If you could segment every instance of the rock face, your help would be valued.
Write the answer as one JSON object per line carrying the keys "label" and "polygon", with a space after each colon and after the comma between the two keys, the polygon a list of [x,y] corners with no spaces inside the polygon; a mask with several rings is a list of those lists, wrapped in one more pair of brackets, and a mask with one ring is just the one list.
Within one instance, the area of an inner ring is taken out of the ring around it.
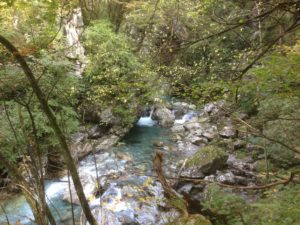
{"label": "rock face", "polygon": [[165,107],[160,108],[156,109],[155,114],[155,116],[159,122],[160,125],[164,127],[171,127],[174,123],[175,119],[175,115],[172,112],[172,111]]}
{"label": "rock face", "polygon": [[184,176],[196,178],[202,178],[206,175],[208,175],[214,173],[218,170],[224,168],[224,165],[225,167],[228,156],[223,149],[213,146],[207,146],[203,148],[201,148],[192,156],[188,159],[186,168],[182,172],[181,176]]}

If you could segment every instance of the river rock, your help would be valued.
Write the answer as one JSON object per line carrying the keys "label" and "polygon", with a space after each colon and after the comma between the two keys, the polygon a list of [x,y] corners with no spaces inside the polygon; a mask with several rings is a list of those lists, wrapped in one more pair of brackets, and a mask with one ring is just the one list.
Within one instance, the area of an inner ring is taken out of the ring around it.
{"label": "river rock", "polygon": [[253,171],[255,170],[255,164],[251,163],[249,163],[247,159],[237,159],[235,155],[230,154],[228,158],[227,163],[229,168],[234,174],[238,176],[255,177],[255,175]]}
{"label": "river rock", "polygon": [[190,142],[183,141],[179,140],[181,141],[177,141],[178,150],[185,156],[187,157],[192,156],[196,152],[199,147],[195,145]]}
{"label": "river rock", "polygon": [[214,146],[207,146],[203,148],[201,148],[192,156],[188,159],[186,167],[183,171],[181,175],[182,176],[184,176],[196,178],[203,178],[205,174],[206,175],[212,174],[216,172],[216,171],[225,167],[228,156],[228,154],[222,149],[218,147]]}
{"label": "river rock", "polygon": [[189,131],[196,130],[200,129],[198,130],[202,130],[203,128],[199,122],[189,122],[185,124],[184,123],[184,127]]}
{"label": "river rock", "polygon": [[202,136],[206,138],[210,141],[211,141],[215,138],[216,138],[218,133],[217,132],[217,127],[215,125],[211,125],[209,128],[204,130],[202,134]]}
{"label": "river rock", "polygon": [[193,133],[189,134],[186,138],[186,140],[190,141],[193,144],[199,146],[203,146],[208,143],[208,139],[207,138],[196,135]]}
{"label": "river rock", "polygon": [[153,144],[154,147],[162,148],[164,146],[164,142],[162,141],[154,141]]}
{"label": "river rock", "polygon": [[172,132],[175,133],[183,133],[185,130],[184,126],[180,124],[175,124],[171,129]]}
{"label": "river rock", "polygon": [[215,102],[206,104],[203,109],[204,112],[209,115],[212,116],[219,114],[225,106],[225,101],[223,100],[222,100]]}
{"label": "river rock", "polygon": [[233,138],[237,136],[237,130],[232,126],[225,126],[219,133],[220,137],[225,138]]}
{"label": "river rock", "polygon": [[[163,205],[164,199],[163,190],[160,183],[147,176],[130,176],[123,179],[111,184],[110,185],[99,199],[90,203],[90,208],[96,208],[93,211],[100,225],[101,218],[105,224],[109,225],[128,224],[138,224],[143,225],[156,224],[160,224],[159,220],[161,217],[161,213],[157,205]],[[101,200],[102,210],[100,207],[100,202]],[[105,213],[102,216],[101,211]],[[110,219],[103,218],[107,216]]]}
{"label": "river rock", "polygon": [[172,111],[165,107],[160,108],[156,109],[155,114],[158,120],[160,125],[164,127],[171,127],[174,123],[175,120],[175,116],[172,112]]}
{"label": "river rock", "polygon": [[172,107],[174,111],[175,116],[176,118],[180,118],[189,111],[189,104],[184,102],[177,102],[173,103]]}
{"label": "river rock", "polygon": [[[90,198],[93,197],[97,189],[96,186],[96,181],[94,177],[90,174],[82,172],[79,175],[80,180],[82,184],[84,193],[85,193],[86,198]],[[73,181],[70,177],[71,183],[71,188],[70,188],[72,196],[72,202],[79,205],[80,204],[73,182]],[[68,202],[71,203],[71,196],[68,188],[66,188],[63,195],[63,199]]]}
{"label": "river rock", "polygon": [[218,173],[216,180],[221,183],[228,184],[232,185],[235,184],[235,177],[233,173],[229,171],[230,172],[224,173]]}

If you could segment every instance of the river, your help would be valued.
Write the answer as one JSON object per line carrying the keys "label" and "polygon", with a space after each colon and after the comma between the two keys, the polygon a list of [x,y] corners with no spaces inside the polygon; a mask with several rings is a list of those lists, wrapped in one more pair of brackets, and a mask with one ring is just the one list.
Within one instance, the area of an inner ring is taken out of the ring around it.
{"label": "river", "polygon": [[[128,134],[124,138],[121,146],[112,148],[106,153],[101,152],[96,154],[98,169],[100,175],[106,175],[117,169],[120,171],[124,170],[122,178],[119,175],[115,180],[111,179],[106,182],[108,192],[112,190],[117,190],[116,186],[123,182],[126,183],[134,182],[136,184],[142,183],[148,178],[144,176],[152,174],[152,158],[155,151],[154,142],[169,142],[170,135],[168,130],[155,125],[156,124],[143,117],[144,121],[139,121],[138,125],[134,126]],[[70,223],[71,213],[71,205],[63,199],[64,192],[68,187],[67,177],[60,180],[49,180],[45,182],[46,190],[47,200],[55,217],[58,224],[66,224]],[[11,224],[14,224],[18,221],[27,225],[33,224],[33,216],[29,206],[22,194],[8,199],[1,203]],[[78,168],[79,172],[91,173],[95,173],[94,159],[92,155],[88,156],[80,162]],[[116,157],[112,157],[118,154],[125,154],[131,158],[131,163],[129,163],[119,159],[116,163]],[[74,205],[76,220],[79,219],[81,209],[78,205]],[[5,215],[1,209],[0,218],[0,224],[5,224],[7,223]]]}

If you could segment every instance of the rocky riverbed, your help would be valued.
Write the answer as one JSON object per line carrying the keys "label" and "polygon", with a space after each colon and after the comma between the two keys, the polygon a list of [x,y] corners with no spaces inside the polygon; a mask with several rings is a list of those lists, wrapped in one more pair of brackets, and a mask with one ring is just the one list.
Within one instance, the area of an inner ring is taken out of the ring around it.
{"label": "rocky riverbed", "polygon": [[[224,110],[225,101],[206,104],[201,110],[192,105],[182,102],[177,102],[166,105],[157,105],[151,117],[143,117],[121,142],[115,133],[111,133],[105,136],[100,135],[101,131],[98,126],[93,127],[86,132],[80,132],[73,135],[72,148],[73,155],[78,161],[78,171],[87,197],[94,214],[101,224],[113,225],[120,224],[165,224],[179,216],[179,212],[167,206],[165,200],[162,186],[155,177],[152,166],[152,155],[157,151],[164,153],[164,171],[167,178],[175,178],[167,180],[181,196],[188,196],[196,204],[189,210],[199,213],[197,206],[202,201],[206,185],[193,182],[187,179],[202,179],[208,182],[216,182],[220,184],[250,186],[256,182],[256,176],[257,162],[251,157],[242,157],[237,152],[248,151],[255,151],[259,159],[262,153],[255,146],[247,145],[245,133],[240,133],[234,121],[227,116]],[[68,177],[64,176],[60,180],[47,182],[47,195],[54,211],[63,211],[63,214],[56,213],[56,217],[59,223],[71,223],[71,203],[79,205],[78,199],[71,181],[71,194],[68,187]],[[4,202],[4,207],[9,218],[13,223],[20,219],[23,224],[30,224],[32,216],[22,196]],[[25,212],[26,207],[26,215],[23,219],[16,216],[16,211]],[[79,220],[80,212],[80,207],[76,205],[75,210],[76,219]],[[0,217],[0,223],[6,223],[3,212]],[[238,193],[244,195],[246,200],[252,199],[245,193]],[[242,113],[239,117],[246,117]],[[18,206],[13,208],[13,204]]]}

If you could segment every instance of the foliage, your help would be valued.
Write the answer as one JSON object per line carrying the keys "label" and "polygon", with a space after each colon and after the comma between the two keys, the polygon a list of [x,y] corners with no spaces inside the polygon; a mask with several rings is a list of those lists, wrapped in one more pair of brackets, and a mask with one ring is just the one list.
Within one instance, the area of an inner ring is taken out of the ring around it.
{"label": "foliage", "polygon": [[[12,158],[17,157],[21,154],[26,154],[29,139],[36,135],[43,150],[47,150],[58,146],[57,140],[54,136],[53,130],[49,125],[47,119],[40,109],[39,104],[30,87],[21,69],[16,64],[7,64],[0,67],[0,78],[2,81],[0,85],[0,100],[2,107],[0,111],[1,117],[0,122],[1,126],[0,137],[1,152],[6,154],[6,156]],[[72,65],[66,60],[60,59],[58,55],[49,55],[41,51],[38,58],[32,58],[31,66],[34,70],[35,74],[39,80],[39,84],[47,99],[49,105],[55,114],[60,126],[63,127],[66,135],[70,132],[74,132],[77,128],[78,124],[77,113],[73,110],[77,100],[75,100],[78,83],[77,78],[69,74]],[[34,119],[36,133],[34,132],[28,109],[31,112]]]}
{"label": "foliage", "polygon": [[141,64],[136,56],[132,52],[129,44],[125,37],[114,33],[109,23],[105,21],[96,21],[86,30],[85,45],[88,51],[90,62],[85,72],[84,78],[86,83],[86,99],[92,104],[99,105],[103,110],[106,107],[113,106],[113,113],[117,116],[121,117],[123,124],[131,124],[135,119],[137,106],[147,103],[151,97],[150,86],[154,75],[146,65]]}
{"label": "foliage", "polygon": [[[206,187],[206,191],[204,193],[204,200],[203,202],[204,210],[208,209],[217,216],[217,220],[215,224],[226,224],[225,222],[226,220],[228,224],[242,224],[241,221],[241,216],[244,211],[246,207],[244,200],[236,194],[228,192],[214,184],[211,184]],[[225,220],[220,220],[219,222],[218,218],[225,218]]]}
{"label": "foliage", "polygon": [[205,192],[203,204],[205,208],[210,210],[217,215],[216,220],[214,224],[226,224],[224,220],[224,215],[227,221],[227,224],[238,225],[246,224],[263,225],[296,225],[299,220],[299,208],[300,204],[299,185],[291,185],[283,187],[276,187],[270,190],[266,191],[264,198],[260,199],[253,203],[246,205],[244,200],[232,193],[224,191],[219,187],[215,185],[208,185],[208,186]]}
{"label": "foliage", "polygon": [[299,43],[291,47],[284,47],[279,51],[269,56],[263,61],[264,66],[259,67],[252,69],[252,75],[241,84],[240,93],[240,106],[247,110],[249,106],[255,107],[257,116],[253,119],[252,123],[257,129],[262,130],[265,135],[275,141],[266,140],[267,142],[262,138],[251,139],[257,144],[262,146],[266,145],[266,149],[273,161],[279,166],[286,167],[300,163],[297,155],[293,152],[289,150],[286,146],[295,149],[300,145],[300,139],[298,131],[300,127],[299,117],[300,101],[300,94],[299,90],[300,78],[299,73],[300,69],[299,64]]}

